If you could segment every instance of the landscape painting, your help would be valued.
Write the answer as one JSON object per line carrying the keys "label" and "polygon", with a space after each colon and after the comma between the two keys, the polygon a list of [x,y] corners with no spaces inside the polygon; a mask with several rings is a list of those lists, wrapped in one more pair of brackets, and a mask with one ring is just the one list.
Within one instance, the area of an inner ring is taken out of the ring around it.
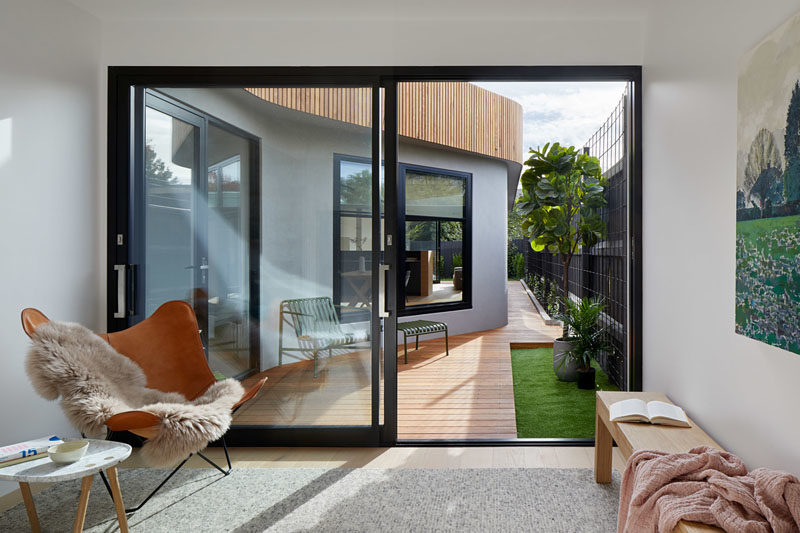
{"label": "landscape painting", "polygon": [[800,354],[800,15],[796,15],[773,32],[742,59],[739,64],[736,220],[736,297],[735,326],[737,333]]}

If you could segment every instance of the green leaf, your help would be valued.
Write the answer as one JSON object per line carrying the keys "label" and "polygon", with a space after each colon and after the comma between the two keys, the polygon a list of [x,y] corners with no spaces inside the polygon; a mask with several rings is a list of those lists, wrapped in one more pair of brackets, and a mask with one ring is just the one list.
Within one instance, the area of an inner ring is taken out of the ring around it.
{"label": "green leaf", "polygon": [[518,202],[517,209],[525,218],[520,227],[530,239],[532,248],[537,251],[547,250],[551,253],[569,255],[582,247],[593,246],[606,235],[606,227],[597,210],[607,204],[604,196],[607,180],[602,174],[599,160],[578,150],[573,146],[565,147],[554,141],[536,150],[530,149],[521,180],[525,198]]}
{"label": "green leaf", "polygon": [[530,242],[531,248],[536,252],[540,252],[544,250],[545,249],[545,245],[535,240]]}

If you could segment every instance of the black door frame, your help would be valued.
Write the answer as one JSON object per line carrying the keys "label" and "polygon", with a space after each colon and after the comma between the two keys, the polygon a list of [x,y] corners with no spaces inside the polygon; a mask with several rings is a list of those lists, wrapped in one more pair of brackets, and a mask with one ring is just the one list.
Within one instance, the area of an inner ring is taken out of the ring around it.
{"label": "black door frame", "polygon": [[[135,138],[131,130],[134,87],[247,87],[272,86],[373,87],[373,117],[380,116],[382,87],[385,118],[384,148],[386,201],[385,206],[386,241],[384,245],[384,262],[392,267],[386,274],[386,308],[392,315],[385,323],[384,339],[396,338],[397,274],[398,255],[395,236],[391,233],[398,224],[396,202],[388,202],[390,190],[397,196],[398,145],[397,120],[398,106],[397,83],[420,81],[625,81],[633,83],[631,172],[629,194],[630,277],[628,286],[630,307],[629,376],[630,390],[641,390],[642,384],[642,133],[642,67],[634,65],[590,66],[314,67],[108,67],[108,254],[107,307],[109,332],[125,328],[124,319],[115,319],[117,284],[113,265],[128,263],[128,241],[130,189],[128,177],[133,170],[131,158]],[[386,367],[384,378],[384,419],[375,432],[379,412],[373,408],[373,425],[365,428],[320,427],[298,428],[238,428],[228,441],[237,445],[397,445],[397,372]],[[593,439],[487,439],[464,441],[405,441],[399,445],[593,445]],[[380,175],[381,129],[373,126],[373,176]],[[380,238],[380,216],[373,218],[373,243]],[[377,306],[373,306],[373,335],[380,325]],[[380,389],[373,376],[373,405],[377,405]],[[379,206],[379,191],[376,186],[373,190],[373,205]],[[378,268],[373,268],[373,286],[378,286]],[[375,346],[373,352],[373,369],[377,363]]]}

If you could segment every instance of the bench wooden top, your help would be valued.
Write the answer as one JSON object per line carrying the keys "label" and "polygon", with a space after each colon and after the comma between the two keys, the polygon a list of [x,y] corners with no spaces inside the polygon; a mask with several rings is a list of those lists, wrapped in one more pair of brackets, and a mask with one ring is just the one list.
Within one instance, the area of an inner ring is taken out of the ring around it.
{"label": "bench wooden top", "polygon": [[[602,391],[597,393],[596,409],[598,422],[603,424],[616,442],[623,456],[627,460],[635,450],[649,449],[654,450],[661,450],[671,453],[684,453],[695,447],[705,445],[723,449],[693,421],[689,418],[690,428],[632,422],[609,422],[609,406],[617,401],[636,398],[648,402],[653,400],[672,403],[665,394],[649,392],[620,392]],[[719,532],[718,528],[694,522],[680,521],[672,533],[696,533]],[[596,468],[600,467],[608,470],[608,480],[610,480],[610,454],[606,451],[596,451]],[[596,435],[596,446],[606,447],[610,448],[610,441],[603,439],[601,435]],[[599,459],[604,465],[597,465]]]}
{"label": "bench wooden top", "polygon": [[[647,449],[662,450],[671,453],[679,453],[686,452],[695,447],[705,445],[723,449],[693,421],[689,419],[691,428],[630,422],[608,423],[609,430],[627,461],[634,450]],[[648,402],[653,400],[672,403],[667,396],[662,393],[644,392],[621,392],[603,391],[597,393],[599,414],[605,422],[609,420],[608,407],[618,401],[635,398]]]}

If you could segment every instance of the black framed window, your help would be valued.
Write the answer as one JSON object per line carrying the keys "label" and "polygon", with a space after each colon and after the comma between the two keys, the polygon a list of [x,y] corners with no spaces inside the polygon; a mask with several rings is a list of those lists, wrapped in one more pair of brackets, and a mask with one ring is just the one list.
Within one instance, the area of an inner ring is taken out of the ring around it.
{"label": "black framed window", "polygon": [[472,249],[472,208],[471,196],[472,174],[412,164],[399,164],[398,169],[399,194],[398,199],[400,266],[398,280],[398,315],[403,316],[471,308],[472,285],[471,281]]}
{"label": "black framed window", "polygon": [[[402,254],[398,288],[399,316],[470,308],[472,288],[467,264],[471,265],[471,174],[444,169],[402,163],[398,167],[399,186],[398,207],[401,229],[398,244]],[[361,287],[368,271],[371,238],[370,217],[371,210],[370,185],[372,178],[372,164],[369,158],[334,153],[333,186],[334,205],[333,220],[333,234],[334,300],[342,322],[358,322],[369,313],[369,292]],[[381,188],[381,224],[383,224],[383,192]]]}

